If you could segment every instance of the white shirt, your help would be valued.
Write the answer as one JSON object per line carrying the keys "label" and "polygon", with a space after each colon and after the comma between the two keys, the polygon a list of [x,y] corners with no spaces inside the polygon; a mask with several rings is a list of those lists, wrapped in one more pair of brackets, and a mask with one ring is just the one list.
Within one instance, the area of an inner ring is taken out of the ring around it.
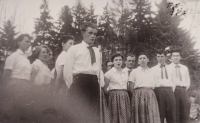
{"label": "white shirt", "polygon": [[100,68],[101,70],[100,60],[100,56],[99,49],[95,47],[92,47],[95,53],[96,61],[92,66],[91,62],[91,58],[90,53],[88,48],[87,48],[89,45],[83,41],[82,42],[82,43],[75,45],[69,48],[66,55],[66,62],[64,66],[64,79],[66,83],[67,86],[70,87],[72,83],[73,75],[81,73],[84,74],[88,74],[95,75],[99,76]]}
{"label": "white shirt", "polygon": [[48,68],[46,64],[42,63],[39,59],[37,59],[32,63],[32,67],[37,71],[34,83],[36,85],[41,85],[50,84],[51,80],[51,72],[49,68]]}
{"label": "white shirt", "polygon": [[[168,65],[165,65],[165,68],[164,66],[162,70],[163,72],[163,80],[161,76],[162,76],[161,73],[161,69],[160,64],[157,65],[151,68],[151,70],[155,78],[156,83],[156,87],[170,87],[174,88],[175,86],[172,80],[172,71],[171,73],[170,69]],[[166,77],[165,70],[166,68],[167,74],[168,80]]]}
{"label": "white shirt", "polygon": [[186,87],[188,89],[190,85],[190,78],[188,69],[185,65],[179,64],[177,64],[181,67],[179,69],[181,74],[182,80],[182,82],[179,78],[179,77],[176,76],[176,64],[172,63],[169,65],[169,67],[172,72],[172,80],[175,85],[178,86]]}
{"label": "white shirt", "polygon": [[12,70],[11,77],[11,78],[15,78],[20,79],[30,80],[31,69],[31,65],[29,60],[27,58],[25,54],[19,49],[17,51],[13,53],[7,58],[5,64],[5,68],[3,69],[8,69]]}
{"label": "white shirt", "polygon": [[66,62],[67,64],[67,58],[66,60],[67,54],[67,52],[66,51],[62,51],[58,57],[56,61],[55,66],[56,71],[58,71],[58,68],[63,65],[63,67]]}
{"label": "white shirt", "polygon": [[129,75],[125,72],[123,70],[121,74],[117,73],[116,67],[115,69],[113,66],[113,68],[109,70],[109,71],[105,73],[105,77],[109,80],[109,87],[108,85],[109,90],[118,89],[127,89],[128,76]]}
{"label": "white shirt", "polygon": [[154,76],[152,72],[149,68],[143,69],[143,68],[139,66],[139,67],[135,69],[131,72],[129,77],[129,81],[134,83],[135,84],[134,88],[144,87],[153,88],[155,87],[155,81]]}

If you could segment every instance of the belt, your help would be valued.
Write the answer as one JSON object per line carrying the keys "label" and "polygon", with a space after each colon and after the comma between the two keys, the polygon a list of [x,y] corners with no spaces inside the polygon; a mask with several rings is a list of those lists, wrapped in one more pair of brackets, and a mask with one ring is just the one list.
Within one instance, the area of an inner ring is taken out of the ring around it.
{"label": "belt", "polygon": [[152,89],[150,90],[154,89],[150,87],[137,87],[139,88],[135,88],[134,90],[145,89]]}
{"label": "belt", "polygon": [[176,89],[186,89],[186,87],[184,86],[176,86]]}
{"label": "belt", "polygon": [[172,87],[157,87],[154,89],[172,89]]}
{"label": "belt", "polygon": [[97,77],[97,75],[87,74],[77,74],[73,76],[74,79],[81,78],[94,79],[98,78]]}

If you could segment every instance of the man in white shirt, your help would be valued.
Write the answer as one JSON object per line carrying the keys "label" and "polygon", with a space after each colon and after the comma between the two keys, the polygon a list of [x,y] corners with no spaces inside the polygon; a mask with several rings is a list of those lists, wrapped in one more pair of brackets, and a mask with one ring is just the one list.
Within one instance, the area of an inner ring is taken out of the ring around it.
{"label": "man in white shirt", "polygon": [[[125,60],[126,67],[123,69],[123,72],[126,72],[128,75],[129,76],[131,72],[134,68],[135,64],[135,56],[132,54],[128,54]],[[129,91],[129,95],[131,98],[131,92],[128,90],[130,90],[129,83],[127,83],[127,90]]]}
{"label": "man in white shirt", "polygon": [[157,65],[151,68],[152,72],[154,75],[156,83],[156,87],[154,90],[158,103],[160,115],[161,123],[164,123],[164,119],[166,118],[167,123],[176,123],[176,107],[175,109],[176,104],[174,95],[173,91],[174,87],[174,83],[172,81],[172,77],[171,72],[167,64],[166,63],[167,55],[165,51],[163,50],[158,50],[156,56],[158,63]]}
{"label": "man in white shirt", "polygon": [[98,80],[100,73],[101,66],[99,49],[96,47],[91,47],[94,43],[96,37],[97,31],[97,26],[91,23],[85,23],[87,24],[83,25],[82,32],[83,39],[82,43],[70,47],[66,55],[67,62],[65,63],[64,68],[64,74],[63,74],[66,84],[69,89],[69,108],[71,108],[67,111],[71,111],[72,114],[70,119],[71,119],[70,123],[79,123],[77,122],[86,123],[99,123],[99,116],[100,112],[99,109],[100,90]]}
{"label": "man in white shirt", "polygon": [[190,84],[190,78],[188,68],[184,65],[180,64],[181,56],[181,51],[177,49],[173,49],[171,52],[172,56],[172,62],[169,66],[172,73],[172,80],[175,84],[176,88],[174,93],[176,101],[176,122],[179,123],[188,123],[189,121],[189,116],[190,106],[189,99],[187,95],[187,89],[189,88]]}

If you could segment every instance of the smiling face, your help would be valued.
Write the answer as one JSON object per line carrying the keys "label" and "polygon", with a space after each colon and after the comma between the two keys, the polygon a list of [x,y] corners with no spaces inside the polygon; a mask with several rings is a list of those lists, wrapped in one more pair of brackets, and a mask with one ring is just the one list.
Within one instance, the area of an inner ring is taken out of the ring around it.
{"label": "smiling face", "polygon": [[114,58],[113,63],[115,68],[121,68],[122,64],[122,57],[120,56],[118,56]]}
{"label": "smiling face", "polygon": [[65,43],[62,43],[63,50],[66,51],[72,46],[74,45],[74,40],[71,39],[69,40]]}
{"label": "smiling face", "polygon": [[146,55],[140,55],[138,59],[138,65],[139,63],[141,67],[147,67],[147,62],[148,64],[149,60]]}
{"label": "smiling face", "polygon": [[88,27],[84,33],[83,31],[83,39],[85,42],[86,43],[90,45],[93,45],[96,37],[97,31],[98,30],[90,27]]}
{"label": "smiling face", "polygon": [[173,52],[171,58],[173,63],[175,64],[179,64],[181,59],[180,53],[178,52]]}
{"label": "smiling face", "polygon": [[107,71],[111,69],[113,67],[113,63],[112,62],[108,62],[107,65]]}
{"label": "smiling face", "polygon": [[49,56],[48,52],[46,48],[42,47],[40,52],[39,57],[38,59],[42,61],[47,61],[49,57]]}
{"label": "smiling face", "polygon": [[157,58],[156,56],[158,63],[163,64],[165,64],[166,60],[166,55],[165,57],[164,53],[160,54],[157,54]]}

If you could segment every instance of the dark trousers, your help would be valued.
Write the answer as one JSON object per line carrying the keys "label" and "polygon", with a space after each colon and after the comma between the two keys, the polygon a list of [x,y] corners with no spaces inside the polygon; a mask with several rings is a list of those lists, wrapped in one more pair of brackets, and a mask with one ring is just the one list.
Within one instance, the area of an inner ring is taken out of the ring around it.
{"label": "dark trousers", "polygon": [[177,123],[189,123],[189,119],[190,105],[189,100],[186,89],[185,87],[176,87],[174,94],[175,94],[176,102],[176,119]]}
{"label": "dark trousers", "polygon": [[69,90],[69,110],[72,111],[71,114],[70,119],[70,123],[99,123],[100,121],[100,90],[98,80],[96,75],[80,74],[79,74],[75,76],[72,84]]}
{"label": "dark trousers", "polygon": [[157,100],[159,108],[161,123],[164,123],[164,119],[166,118],[167,123],[176,123],[176,106],[175,97],[173,91],[171,87],[158,87],[157,89],[156,87],[154,91],[157,99]]}

